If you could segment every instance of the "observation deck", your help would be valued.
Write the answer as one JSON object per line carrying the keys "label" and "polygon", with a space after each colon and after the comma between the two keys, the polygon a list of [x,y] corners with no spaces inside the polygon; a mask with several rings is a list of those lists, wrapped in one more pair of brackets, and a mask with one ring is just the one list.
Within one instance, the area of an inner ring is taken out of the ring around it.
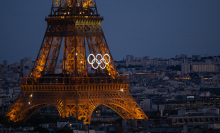
{"label": "observation deck", "polygon": [[29,77],[21,77],[20,80],[21,90],[24,91],[56,91],[54,90],[61,91],[74,91],[74,90],[78,91],[82,91],[87,90],[87,91],[92,90],[90,91],[101,90],[120,90],[121,88],[125,89],[129,87],[129,76],[119,76],[121,77],[117,77],[114,79],[110,77],[43,77],[39,78]]}

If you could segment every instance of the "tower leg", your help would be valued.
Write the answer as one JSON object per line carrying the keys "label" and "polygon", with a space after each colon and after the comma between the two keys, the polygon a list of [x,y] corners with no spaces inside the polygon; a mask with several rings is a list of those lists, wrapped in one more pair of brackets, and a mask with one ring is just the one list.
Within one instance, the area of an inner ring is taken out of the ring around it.
{"label": "tower leg", "polygon": [[65,116],[66,111],[64,107],[65,107],[63,103],[64,103],[63,99],[61,98],[62,94],[61,92],[61,94],[58,92],[53,92],[52,94],[41,92],[21,92],[15,103],[13,103],[9,110],[6,114],[9,118],[9,120],[16,122],[19,121],[25,121],[38,110],[46,106],[51,105],[55,107],[58,111],[60,116],[64,118]]}
{"label": "tower leg", "polygon": [[[107,64],[106,69],[107,74],[113,77],[117,76],[118,75],[120,74],[117,71],[116,66],[113,59],[110,51],[108,47],[107,43],[105,39],[104,34],[101,35],[97,36],[95,36],[87,37],[88,48],[89,48],[90,53],[94,53],[95,55],[99,53],[100,54],[104,56],[106,54],[108,54],[110,57],[110,62],[111,63]],[[105,60],[109,61],[108,60],[107,57],[106,55]],[[98,70],[99,72],[100,74],[100,70]]]}
{"label": "tower leg", "polygon": [[42,43],[41,47],[31,73],[30,76],[35,77],[41,77],[43,72],[45,74],[50,74],[54,73],[56,66],[58,58],[61,45],[62,41],[62,37],[54,37],[46,36],[46,34]]}

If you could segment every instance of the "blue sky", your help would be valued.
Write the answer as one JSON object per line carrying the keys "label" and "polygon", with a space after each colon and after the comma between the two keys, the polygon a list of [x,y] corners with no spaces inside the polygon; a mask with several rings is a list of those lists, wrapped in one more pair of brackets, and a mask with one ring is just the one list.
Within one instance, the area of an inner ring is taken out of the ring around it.
{"label": "blue sky", "polygon": [[[105,18],[102,25],[110,50],[115,60],[121,60],[125,55],[132,54],[135,56],[144,56],[169,58],[182,53],[189,55],[198,54],[205,56],[206,55],[220,55],[220,0],[96,0],[98,8],[99,14]],[[35,60],[38,52],[47,26],[44,20],[46,16],[50,13],[51,5],[52,0],[1,0],[0,18],[0,63],[1,65],[3,60],[8,60],[10,63],[18,61],[24,57],[31,57]]]}

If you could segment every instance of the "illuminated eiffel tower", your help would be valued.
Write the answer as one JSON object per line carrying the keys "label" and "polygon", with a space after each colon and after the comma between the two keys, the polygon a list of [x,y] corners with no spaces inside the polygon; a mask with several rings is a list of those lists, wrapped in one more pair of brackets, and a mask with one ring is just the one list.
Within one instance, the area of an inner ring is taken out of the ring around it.
{"label": "illuminated eiffel tower", "polygon": [[[6,116],[9,116],[10,120],[15,121],[27,120],[33,113],[42,108],[49,105],[56,107],[61,117],[65,117],[74,116],[80,120],[84,120],[85,124],[90,124],[90,120],[93,112],[98,106],[103,105],[108,107],[115,111],[124,119],[147,119],[147,117],[131,95],[129,91],[129,77],[119,75],[107,44],[101,25],[103,18],[98,14],[95,0],[53,0],[51,11],[50,15],[45,19],[47,23],[47,29],[39,52],[31,73],[29,78],[21,77],[21,92],[18,98],[10,108]],[[61,47],[63,45],[63,72],[59,75],[54,74]],[[89,63],[95,70],[95,75],[88,74],[87,70]],[[88,47],[90,55],[86,57],[86,44]]]}

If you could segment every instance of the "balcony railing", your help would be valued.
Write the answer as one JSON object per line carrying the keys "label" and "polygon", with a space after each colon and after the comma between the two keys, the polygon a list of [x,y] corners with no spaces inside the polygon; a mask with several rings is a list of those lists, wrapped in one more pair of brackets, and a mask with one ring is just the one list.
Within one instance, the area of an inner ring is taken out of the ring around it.
{"label": "balcony railing", "polygon": [[119,76],[121,77],[117,77],[114,79],[110,77],[43,77],[39,78],[27,77],[21,77],[20,80],[20,84],[23,85],[81,85],[98,84],[129,84],[129,76]]}

